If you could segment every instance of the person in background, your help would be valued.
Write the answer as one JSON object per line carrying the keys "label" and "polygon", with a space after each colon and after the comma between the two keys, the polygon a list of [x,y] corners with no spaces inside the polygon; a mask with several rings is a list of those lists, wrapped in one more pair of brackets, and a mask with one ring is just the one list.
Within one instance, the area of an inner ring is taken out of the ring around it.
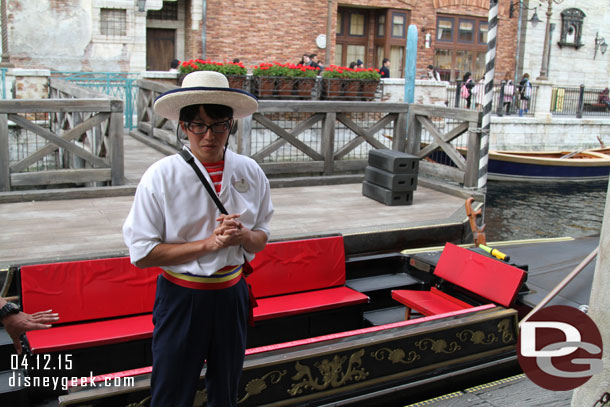
{"label": "person in background", "polygon": [[364,69],[364,62],[362,60],[358,59],[356,62],[356,67],[360,69]]}
{"label": "person in background", "polygon": [[391,62],[388,58],[384,58],[382,61],[382,65],[379,71],[381,75],[381,78],[388,78],[390,77],[390,73],[389,69]]}
{"label": "person in background", "polygon": [[441,81],[440,74],[437,69],[437,68],[432,65],[428,65],[428,70],[427,75],[428,79],[435,81]]}
{"label": "person in background", "polygon": [[306,66],[310,66],[311,62],[311,60],[309,54],[303,54],[301,59],[298,64],[301,65]]}
{"label": "person in background", "polygon": [[[131,262],[141,268],[156,266],[164,269],[158,279],[153,314],[151,407],[192,407],[202,367],[207,362],[206,387],[209,406],[236,407],[239,383],[245,354],[248,317],[251,311],[249,291],[243,274],[254,254],[264,249],[270,232],[269,223],[273,212],[269,182],[259,165],[250,158],[233,152],[227,148],[229,135],[236,120],[253,114],[258,108],[257,98],[246,91],[229,88],[227,77],[217,72],[196,70],[185,77],[181,87],[161,94],[154,103],[154,111],[160,117],[177,121],[182,132],[177,138],[185,143],[182,153],[168,156],[156,162],[144,173],[136,190],[132,207],[123,226],[123,236],[129,250]],[[209,194],[190,163],[200,171],[211,187]],[[222,214],[210,194],[215,194],[229,214]]]}
{"label": "person in background", "polygon": [[485,87],[484,78],[482,77],[476,84],[473,89],[472,92],[475,96],[475,109],[479,111],[481,111],[483,106],[483,99],[485,92]]}
{"label": "person in background", "polygon": [[512,78],[512,72],[507,72],[504,77],[503,94],[503,108],[505,109],[506,115],[510,115],[510,111],[511,105],[513,99],[514,91],[514,84]]}
{"label": "person in background", "polygon": [[12,340],[15,348],[20,355],[22,352],[22,346],[20,340],[20,336],[26,332],[34,330],[51,328],[50,324],[59,321],[59,315],[51,310],[42,311],[30,314],[20,311],[18,306],[5,300],[4,298],[0,297],[0,321]]}
{"label": "person in background", "polygon": [[529,80],[529,73],[524,73],[520,82],[519,85],[520,101],[519,116],[523,116],[524,113],[527,114],[529,109],[529,101],[531,97],[532,89],[531,84]]}
{"label": "person in background", "polygon": [[466,108],[469,109],[471,108],[472,90],[474,88],[475,84],[471,76],[471,72],[466,72],[463,77],[462,82],[461,89],[460,93],[462,98],[466,99]]}
{"label": "person in background", "polygon": [[357,63],[352,61],[349,65],[350,70],[351,69],[355,69],[357,67]]}
{"label": "person in background", "polygon": [[170,63],[170,67],[169,72],[178,72],[179,62],[179,60],[177,59],[173,59]]}
{"label": "person in background", "polygon": [[312,54],[309,56],[311,61],[310,64],[313,68],[318,68],[320,69],[320,73],[323,69],[323,65],[319,60],[317,54]]}
{"label": "person in background", "polygon": [[609,108],[610,110],[610,91],[608,87],[607,87],[602,91],[601,91],[598,97],[598,103],[600,104],[604,104],[608,110]]}
{"label": "person in background", "polygon": [[232,61],[232,63],[237,64],[241,62],[239,58],[234,58]]}

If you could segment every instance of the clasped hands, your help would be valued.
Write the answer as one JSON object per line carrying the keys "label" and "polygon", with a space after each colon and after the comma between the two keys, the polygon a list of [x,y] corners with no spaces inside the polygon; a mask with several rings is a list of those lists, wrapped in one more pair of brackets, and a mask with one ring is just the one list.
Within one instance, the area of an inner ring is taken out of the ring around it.
{"label": "clasped hands", "polygon": [[214,230],[214,241],[218,248],[225,248],[230,246],[243,245],[244,241],[247,237],[249,229],[245,228],[239,220],[240,214],[230,214],[226,215],[222,214],[215,220],[220,223]]}

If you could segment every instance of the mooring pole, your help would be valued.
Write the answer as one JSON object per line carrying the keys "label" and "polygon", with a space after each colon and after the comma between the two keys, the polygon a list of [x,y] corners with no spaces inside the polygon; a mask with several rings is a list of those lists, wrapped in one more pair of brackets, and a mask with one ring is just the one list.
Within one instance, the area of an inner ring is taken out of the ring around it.
{"label": "mooring pole", "polygon": [[490,5],[488,17],[488,30],[486,59],[485,76],[485,92],[483,100],[483,109],[481,141],[479,164],[479,172],[477,188],[480,189],[485,188],[487,182],[487,178],[489,155],[489,137],[491,118],[493,95],[493,81],[495,73],[495,64],[498,15],[498,0],[490,0]]}
{"label": "mooring pole", "polygon": [[417,48],[418,37],[417,28],[415,25],[409,25],[408,29],[406,47],[405,68],[404,103],[414,103],[414,94],[416,70]]}

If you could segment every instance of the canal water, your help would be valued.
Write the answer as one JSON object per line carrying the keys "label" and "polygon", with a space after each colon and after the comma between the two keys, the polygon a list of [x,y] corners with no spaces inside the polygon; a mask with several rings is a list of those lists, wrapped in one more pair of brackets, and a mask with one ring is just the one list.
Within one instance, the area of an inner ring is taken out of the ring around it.
{"label": "canal water", "polygon": [[557,237],[579,237],[600,235],[608,185],[607,181],[588,183],[541,183],[497,182],[489,181],[487,186],[486,209],[484,214],[485,232],[488,241],[512,240]]}

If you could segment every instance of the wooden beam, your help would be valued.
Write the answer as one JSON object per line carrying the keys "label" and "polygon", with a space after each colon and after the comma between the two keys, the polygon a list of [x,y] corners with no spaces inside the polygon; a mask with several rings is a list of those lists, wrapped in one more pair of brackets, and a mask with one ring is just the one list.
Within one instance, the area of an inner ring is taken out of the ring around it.
{"label": "wooden beam", "polygon": [[[277,150],[288,141],[280,136],[279,138],[258,152],[251,156],[251,158],[258,162],[262,162],[264,158],[270,155]],[[301,122],[293,129],[291,133],[295,138],[304,131],[311,128],[315,124],[320,121],[324,118],[324,114],[316,114]]]}
{"label": "wooden beam", "polygon": [[10,158],[9,153],[9,141],[8,120],[6,114],[0,114],[0,191],[10,191],[10,175],[9,162]]}
{"label": "wooden beam", "polygon": [[385,145],[374,138],[374,134],[380,129],[384,127],[387,123],[395,119],[397,115],[388,114],[369,129],[365,130],[360,127],[344,114],[337,114],[337,120],[338,120],[359,136],[353,139],[345,145],[334,155],[335,159],[340,159],[346,155],[364,141],[366,141],[374,147],[378,149],[388,149]]}
{"label": "wooden beam", "polygon": [[109,164],[101,158],[95,156],[84,149],[57,136],[48,130],[41,127],[31,122],[20,116],[13,114],[9,114],[9,119],[18,125],[37,134],[51,142],[73,153],[94,165],[102,168],[109,167]]}
{"label": "wooden beam", "polygon": [[268,119],[264,116],[260,114],[254,114],[253,119],[257,121],[267,128],[274,132],[283,138],[310,157],[316,161],[323,161],[324,157],[320,154],[296,138],[272,121]]}
{"label": "wooden beam", "polygon": [[14,173],[11,174],[11,185],[16,186],[23,186],[46,185],[69,183],[79,183],[102,182],[111,181],[111,172],[110,168],[104,168],[100,169],[74,169],[50,170],[34,172]]}
{"label": "wooden beam", "polygon": [[441,134],[428,117],[420,116],[416,116],[417,120],[427,129],[435,141],[435,142],[450,158],[456,165],[460,170],[465,171],[466,164],[465,160],[461,154],[450,144],[445,141],[442,132]]}
{"label": "wooden beam", "polygon": [[[61,135],[61,138],[68,142],[73,140],[87,131],[92,128],[109,119],[111,115],[108,113],[100,113],[79,124],[75,127],[67,132]],[[23,171],[28,167],[59,148],[59,146],[54,144],[47,144],[22,160],[12,165],[11,166],[11,172],[17,172]]]}
{"label": "wooden beam", "polygon": [[104,112],[123,111],[122,106],[122,101],[118,100],[101,99],[13,99],[11,100],[0,100],[0,113],[38,113],[61,112]]}

